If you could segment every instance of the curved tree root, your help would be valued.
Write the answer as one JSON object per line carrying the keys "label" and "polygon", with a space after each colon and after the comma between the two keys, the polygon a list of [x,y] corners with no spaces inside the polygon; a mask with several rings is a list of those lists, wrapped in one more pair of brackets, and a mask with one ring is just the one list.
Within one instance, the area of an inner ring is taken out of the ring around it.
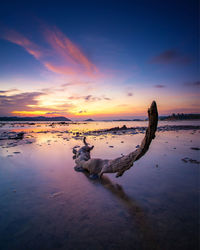
{"label": "curved tree root", "polygon": [[117,158],[113,160],[109,160],[96,158],[90,158],[90,152],[94,146],[90,147],[86,141],[85,136],[83,140],[84,146],[77,151],[74,147],[73,149],[74,157],[76,165],[75,170],[80,171],[87,170],[90,174],[92,176],[98,175],[100,177],[105,173],[117,173],[116,177],[122,176],[125,171],[132,167],[134,162],[138,160],[147,152],[152,141],[155,137],[155,133],[157,129],[158,118],[158,114],[156,102],[154,100],[148,110],[148,115],[149,121],[148,126],[146,130],[145,136],[140,145],[138,149],[122,157]]}

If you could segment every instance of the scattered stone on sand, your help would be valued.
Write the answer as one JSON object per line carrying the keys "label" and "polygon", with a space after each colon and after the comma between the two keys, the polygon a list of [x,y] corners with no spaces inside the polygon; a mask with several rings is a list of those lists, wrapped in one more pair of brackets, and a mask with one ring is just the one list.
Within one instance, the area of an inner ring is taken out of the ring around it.
{"label": "scattered stone on sand", "polygon": [[34,142],[32,141],[26,141],[25,144],[32,144]]}
{"label": "scattered stone on sand", "polygon": [[136,148],[139,148],[141,146],[137,145]]}
{"label": "scattered stone on sand", "polygon": [[0,140],[21,140],[24,138],[24,134],[26,133],[22,132],[18,133],[14,132],[4,132],[0,134]]}
{"label": "scattered stone on sand", "polygon": [[187,157],[183,158],[181,160],[186,163],[187,163],[189,158]]}
{"label": "scattered stone on sand", "polygon": [[124,141],[121,141],[121,143],[124,143]]}
{"label": "scattered stone on sand", "polygon": [[16,154],[20,154],[22,152],[16,151],[12,153]]}
{"label": "scattered stone on sand", "polygon": [[115,147],[111,145],[108,147],[113,148]]}
{"label": "scattered stone on sand", "polygon": [[188,162],[196,164],[200,164],[200,162],[194,159],[188,158],[190,157],[186,157],[180,160],[184,161],[182,162],[188,163]]}
{"label": "scattered stone on sand", "polygon": [[192,147],[189,149],[196,150],[200,150],[200,148],[198,147]]}
{"label": "scattered stone on sand", "polygon": [[[104,129],[89,131],[82,133],[83,136],[93,135],[97,136],[110,134],[114,135],[133,134],[144,134],[146,130],[147,127],[129,127],[131,128],[126,127],[126,125],[121,126],[123,127],[115,127],[108,129]],[[164,125],[166,126],[161,126],[157,128],[158,133],[159,132],[172,131],[187,130],[191,130],[191,129],[195,131],[200,129],[200,126],[184,125],[177,125],[179,126],[173,125]],[[75,135],[76,135],[76,133],[72,133]],[[180,136],[176,136],[177,138]]]}

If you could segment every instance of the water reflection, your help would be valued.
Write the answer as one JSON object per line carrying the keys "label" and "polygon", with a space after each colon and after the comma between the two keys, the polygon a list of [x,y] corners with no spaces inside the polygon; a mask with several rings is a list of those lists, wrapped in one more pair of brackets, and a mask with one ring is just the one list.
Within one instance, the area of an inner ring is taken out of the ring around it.
{"label": "water reflection", "polygon": [[139,204],[137,201],[132,198],[129,197],[125,192],[122,186],[117,183],[112,182],[108,177],[104,175],[101,179],[97,179],[93,180],[89,179],[89,174],[85,171],[84,173],[91,182],[96,185],[100,184],[107,190],[111,193],[124,205],[128,212],[131,216],[133,220],[133,221],[129,223],[133,223],[138,226],[139,235],[141,236],[142,242],[142,249],[149,249],[154,250],[161,249],[159,246],[158,242],[152,228],[149,220],[143,209]]}
{"label": "water reflection", "polygon": [[[1,185],[0,198],[0,239],[2,249],[23,249],[24,245],[28,249],[56,249],[57,245],[62,245],[62,249],[141,249],[182,249],[197,249],[198,233],[198,181],[199,165],[191,162],[183,162],[184,157],[199,161],[199,151],[190,149],[199,146],[198,131],[173,131],[159,132],[148,153],[122,178],[117,180],[118,184],[110,177],[105,176],[100,180],[92,180],[73,171],[72,148],[76,145],[82,145],[82,136],[76,137],[72,134],[65,131],[80,129],[91,129],[108,126],[112,127],[124,125],[117,123],[105,123],[99,124],[93,123],[89,125],[83,124],[72,124],[67,127],[58,125],[52,130],[42,125],[29,127],[31,132],[25,131],[25,126],[20,129],[26,132],[24,140],[18,142],[12,141],[1,141],[0,148],[0,179]],[[95,146],[92,154],[92,158],[113,159],[134,149],[141,141],[142,134],[126,135],[116,135],[89,136],[88,142]],[[136,124],[127,123],[128,127]]]}

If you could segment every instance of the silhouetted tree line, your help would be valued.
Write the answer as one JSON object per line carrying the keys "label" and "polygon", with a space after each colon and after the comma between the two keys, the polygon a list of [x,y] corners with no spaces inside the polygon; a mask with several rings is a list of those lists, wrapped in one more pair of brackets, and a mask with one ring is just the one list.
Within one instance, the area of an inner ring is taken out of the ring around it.
{"label": "silhouetted tree line", "polygon": [[177,113],[178,114],[173,113],[172,115],[168,116],[160,116],[159,119],[162,120],[189,120],[196,119],[200,119],[200,114],[191,114]]}

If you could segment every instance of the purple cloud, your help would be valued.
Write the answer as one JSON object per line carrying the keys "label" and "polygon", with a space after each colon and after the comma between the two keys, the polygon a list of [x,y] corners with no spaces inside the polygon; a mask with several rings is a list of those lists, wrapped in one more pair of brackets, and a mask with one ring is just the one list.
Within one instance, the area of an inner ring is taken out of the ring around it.
{"label": "purple cloud", "polygon": [[88,111],[86,110],[80,110],[79,113],[86,113]]}
{"label": "purple cloud", "polygon": [[[5,91],[7,90],[3,91],[0,91],[0,116],[5,116],[9,115],[14,111],[36,111],[34,110],[41,111],[47,111],[49,115],[50,114],[60,114],[61,112],[66,114],[67,111],[74,106],[73,104],[65,103],[57,105],[53,108],[49,107],[40,107],[39,104],[38,97],[45,95],[45,93],[43,92],[25,92],[23,93],[10,95],[11,90]],[[33,105],[33,107],[30,106]]]}
{"label": "purple cloud", "polygon": [[156,85],[153,86],[156,88],[165,88],[167,86],[160,84]]}
{"label": "purple cloud", "polygon": [[195,86],[193,87],[197,86],[196,87],[200,86],[200,81],[196,81],[192,82],[188,82],[184,84],[187,86]]}
{"label": "purple cloud", "polygon": [[104,100],[112,100],[108,97],[104,97],[106,96],[97,97],[92,95],[89,95],[85,96],[71,96],[67,99],[73,100],[77,100],[82,99],[86,101],[87,102],[92,102]]}
{"label": "purple cloud", "polygon": [[[38,103],[39,102],[35,99],[38,97],[42,95],[44,95],[44,93],[40,92],[27,92],[18,94],[10,95],[0,95],[0,114],[2,115],[6,115],[14,110],[22,110],[27,109],[25,110],[30,110],[33,109],[28,106],[29,105],[37,105]],[[6,91],[3,93],[7,93],[10,91]]]}
{"label": "purple cloud", "polygon": [[0,90],[0,94],[3,93],[1,94],[5,94],[18,91],[18,89],[12,89],[8,90]]}
{"label": "purple cloud", "polygon": [[176,63],[183,64],[187,64],[191,62],[191,58],[190,57],[186,55],[181,53],[180,51],[173,49],[169,50],[167,50],[161,53],[153,58],[152,57],[151,63],[166,64]]}

